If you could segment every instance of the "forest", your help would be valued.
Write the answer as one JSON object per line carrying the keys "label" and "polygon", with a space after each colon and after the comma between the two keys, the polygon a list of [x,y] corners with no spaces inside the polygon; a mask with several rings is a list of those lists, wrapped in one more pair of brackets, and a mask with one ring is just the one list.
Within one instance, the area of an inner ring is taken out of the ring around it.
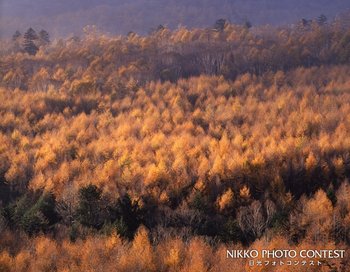
{"label": "forest", "polygon": [[[226,249],[271,249],[275,248],[350,249],[350,13],[330,20],[323,14],[311,20],[303,19],[291,26],[281,27],[268,26],[252,27],[250,23],[232,24],[221,18],[210,27],[189,29],[184,27],[172,30],[161,24],[146,36],[131,32],[123,36],[106,35],[93,26],[84,27],[84,35],[51,41],[49,31],[31,28],[16,31],[11,39],[1,40],[0,52],[0,271],[280,271],[281,267],[250,267],[246,260],[229,260],[226,256]],[[322,266],[283,267],[284,271],[349,271],[350,257],[348,251],[343,259],[321,259]]]}

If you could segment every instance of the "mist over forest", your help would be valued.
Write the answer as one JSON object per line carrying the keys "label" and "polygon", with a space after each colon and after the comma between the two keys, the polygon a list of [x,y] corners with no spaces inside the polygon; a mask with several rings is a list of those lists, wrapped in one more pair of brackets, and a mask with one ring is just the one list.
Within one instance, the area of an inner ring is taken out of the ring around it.
{"label": "mist over forest", "polygon": [[0,36],[9,37],[17,30],[25,31],[30,25],[34,28],[47,29],[53,37],[64,37],[72,34],[79,35],[82,31],[83,27],[87,25],[96,25],[101,31],[113,34],[125,34],[132,31],[142,34],[146,34],[161,24],[173,29],[181,25],[191,28],[211,26],[217,19],[224,18],[235,24],[240,24],[248,20],[254,25],[262,25],[266,24],[279,25],[292,24],[303,18],[313,19],[323,13],[330,19],[350,8],[350,1],[342,0],[311,0],[307,1],[301,0],[218,0],[214,1],[206,0],[135,0],[131,1],[121,0],[62,0],[58,1],[46,0],[0,0]]}

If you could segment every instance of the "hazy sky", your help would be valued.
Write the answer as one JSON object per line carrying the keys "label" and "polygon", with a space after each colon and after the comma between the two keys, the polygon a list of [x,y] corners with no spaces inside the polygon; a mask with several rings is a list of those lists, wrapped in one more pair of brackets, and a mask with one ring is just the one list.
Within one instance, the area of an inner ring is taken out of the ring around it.
{"label": "hazy sky", "polygon": [[90,24],[96,24],[101,30],[115,34],[124,34],[130,31],[145,33],[160,24],[166,25],[171,28],[176,28],[179,24],[191,27],[205,27],[213,24],[216,19],[225,18],[235,23],[242,23],[246,18],[254,24],[287,24],[295,22],[302,18],[314,18],[323,13],[330,18],[350,8],[350,0],[215,0],[105,0],[0,0],[0,35],[9,37],[17,29],[23,32],[30,26],[38,30],[43,28],[48,30],[52,36],[65,36],[71,33],[79,34],[84,26]]}

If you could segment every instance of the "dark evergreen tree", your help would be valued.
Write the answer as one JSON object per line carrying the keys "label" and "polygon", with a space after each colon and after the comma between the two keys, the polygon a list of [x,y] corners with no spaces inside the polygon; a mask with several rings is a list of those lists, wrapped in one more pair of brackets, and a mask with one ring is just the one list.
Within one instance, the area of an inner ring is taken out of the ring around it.
{"label": "dark evergreen tree", "polygon": [[35,55],[39,49],[38,48],[34,41],[38,39],[38,37],[35,31],[31,28],[29,28],[24,35],[24,38],[23,47],[25,51],[26,52],[31,55]]}
{"label": "dark evergreen tree", "polygon": [[97,186],[93,185],[89,185],[84,187],[79,190],[79,202],[77,212],[78,219],[81,224],[85,226],[94,228],[99,229],[103,224],[103,219],[101,213],[102,207],[101,202],[102,196],[102,192]]}
{"label": "dark evergreen tree", "polygon": [[163,30],[167,28],[161,24],[160,23],[157,27],[153,28],[150,29],[148,33],[150,35],[155,34],[162,31]]}
{"label": "dark evergreen tree", "polygon": [[129,195],[127,193],[117,201],[115,208],[112,208],[112,221],[114,218],[114,224],[117,230],[118,234],[122,236],[127,238],[132,239],[136,231],[140,225],[142,220],[142,212],[139,206],[138,202],[132,201]]}
{"label": "dark evergreen tree", "polygon": [[37,51],[39,50],[38,48],[33,41],[29,40],[25,40],[27,41],[24,41],[23,47],[25,51],[26,52],[31,55],[36,55]]}
{"label": "dark evergreen tree", "polygon": [[38,200],[30,209],[25,212],[20,221],[20,225],[23,230],[30,235],[36,234],[40,232],[46,232],[50,230],[50,227],[57,223],[59,221],[59,217],[56,211],[56,201],[54,195],[49,193],[50,194],[43,194]]}
{"label": "dark evergreen tree", "polygon": [[34,203],[33,196],[29,193],[27,193],[22,196],[5,208],[5,216],[7,220],[10,227],[13,228],[20,227],[21,223],[21,221],[24,215],[30,208]]}
{"label": "dark evergreen tree", "polygon": [[56,201],[54,195],[49,193],[49,194],[38,195],[39,192],[33,193],[34,192],[29,192],[19,198],[16,202],[12,203],[4,208],[1,213],[7,224],[11,229],[20,229],[24,230],[27,234],[31,235],[36,234],[40,232],[46,232],[50,230],[53,225],[59,221],[59,216],[56,210]]}
{"label": "dark evergreen tree", "polygon": [[22,39],[22,35],[18,30],[13,34],[12,38],[13,44],[13,48],[15,52],[20,52],[22,50],[21,43]]}
{"label": "dark evergreen tree", "polygon": [[127,37],[132,37],[136,35],[136,33],[132,31],[130,31],[127,33]]}
{"label": "dark evergreen tree", "polygon": [[252,27],[252,23],[248,20],[245,20],[244,25],[245,28],[250,29]]}
{"label": "dark evergreen tree", "polygon": [[161,24],[157,27],[156,31],[161,31],[165,29],[165,27]]}
{"label": "dark evergreen tree", "polygon": [[45,30],[41,30],[39,33],[39,37],[42,44],[46,45],[50,43],[50,38],[49,33]]}
{"label": "dark evergreen tree", "polygon": [[299,25],[300,23],[301,27],[306,28],[310,27],[312,22],[312,20],[307,19],[303,18],[300,22]]}
{"label": "dark evergreen tree", "polygon": [[28,40],[32,40],[33,41],[38,39],[38,36],[36,32],[33,28],[29,28],[24,35],[24,39]]}
{"label": "dark evergreen tree", "polygon": [[327,18],[324,14],[321,14],[317,19],[317,23],[321,26],[325,25],[326,24],[328,19]]}
{"label": "dark evergreen tree", "polygon": [[227,23],[227,21],[226,20],[221,18],[222,19],[218,19],[215,23],[213,28],[215,29],[213,30],[219,31],[223,31]]}
{"label": "dark evergreen tree", "polygon": [[13,34],[12,39],[14,41],[18,41],[18,40],[22,35],[18,30]]}

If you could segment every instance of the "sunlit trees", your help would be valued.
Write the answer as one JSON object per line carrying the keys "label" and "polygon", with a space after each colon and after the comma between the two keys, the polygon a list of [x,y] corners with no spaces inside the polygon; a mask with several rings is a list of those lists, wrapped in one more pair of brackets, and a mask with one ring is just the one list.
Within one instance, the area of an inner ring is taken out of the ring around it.
{"label": "sunlit trees", "polygon": [[234,199],[234,194],[231,188],[230,188],[222,194],[218,199],[217,201],[218,205],[220,211],[224,211],[222,210],[232,207]]}
{"label": "sunlit trees", "polygon": [[[316,21],[302,20],[299,26],[286,27],[282,29],[271,27],[255,27],[256,31],[247,31],[252,26],[246,19],[242,25],[229,24],[226,19],[219,19],[212,28],[191,30],[183,28],[172,31],[166,28],[142,38],[137,35],[132,35],[121,37],[108,38],[100,33],[95,26],[89,26],[85,28],[84,42],[73,37],[59,42],[50,47],[50,51],[42,50],[40,54],[50,53],[58,64],[64,64],[59,60],[69,60],[72,56],[76,61],[74,65],[86,71],[83,82],[81,77],[76,79],[74,87],[78,88],[78,83],[86,84],[91,84],[96,88],[107,90],[112,87],[118,86],[118,92],[125,93],[125,82],[132,79],[136,82],[143,83],[150,80],[175,81],[184,77],[197,76],[202,74],[223,75],[228,78],[234,78],[245,72],[261,75],[266,72],[280,70],[285,72],[296,67],[338,63],[345,63],[348,58],[348,34],[342,27],[340,32],[336,21],[328,23],[325,17],[321,15]],[[50,44],[50,38],[47,30],[41,30],[37,35],[31,27],[24,36],[24,51],[34,56],[40,47],[46,48]],[[102,76],[102,69],[108,70],[108,76]],[[21,48],[12,48],[10,52],[19,52]],[[96,78],[89,77],[93,70]],[[35,73],[37,69],[32,69],[29,74]],[[104,52],[104,57],[101,56],[100,52]],[[16,47],[16,41],[11,44]],[[114,64],[116,69],[112,69]],[[68,67],[67,63],[63,65]]]}
{"label": "sunlit trees", "polygon": [[4,177],[9,184],[15,188],[23,192],[28,184],[29,175],[30,177],[32,170],[30,154],[23,152],[24,153],[20,153],[13,156],[11,162],[10,161],[10,166],[6,172]]}
{"label": "sunlit trees", "polygon": [[329,237],[332,228],[333,220],[333,208],[332,203],[324,191],[320,190],[310,199],[306,202],[303,211],[300,222],[307,231],[307,236],[315,241],[322,240]]}
{"label": "sunlit trees", "polygon": [[13,266],[13,261],[8,252],[2,252],[0,255],[0,267],[1,271],[6,271],[4,272],[11,271],[11,270]]}
{"label": "sunlit trees", "polygon": [[31,85],[31,89],[34,91],[40,90],[45,91],[47,92],[50,81],[50,76],[46,68],[41,68],[33,77],[30,83]]}
{"label": "sunlit trees", "polygon": [[[212,261],[214,251],[224,252],[222,242],[229,243],[262,246],[262,240],[282,243],[320,245],[323,238],[348,247],[350,214],[348,191],[350,131],[349,67],[334,59],[330,62],[330,56],[346,57],[347,35],[330,25],[307,24],[301,29],[279,29],[254,27],[254,31],[225,22],[219,31],[195,29],[160,30],[148,36],[111,37],[101,36],[92,29],[82,40],[72,39],[41,45],[30,30],[26,37],[42,48],[35,57],[11,49],[1,58],[0,119],[0,234],[7,238],[0,241],[1,254],[0,263],[19,271],[36,271],[50,267],[60,271],[90,271],[94,270],[119,271],[220,271],[220,266],[229,271],[221,257]],[[24,235],[21,239],[13,239],[16,234]]]}
{"label": "sunlit trees", "polygon": [[159,266],[162,272],[164,270],[175,271],[173,272],[178,271],[180,270],[182,266],[186,256],[186,252],[185,245],[181,239],[175,239],[177,238],[166,241],[163,241],[157,248],[156,254],[158,255],[160,260],[160,264]]}
{"label": "sunlit trees", "polygon": [[140,227],[132,243],[131,247],[127,250],[128,254],[123,254],[119,262],[119,267],[120,271],[157,271],[156,266],[156,260],[154,250],[149,240],[147,231],[144,227]]}
{"label": "sunlit trees", "polygon": [[213,264],[212,254],[212,250],[202,239],[198,238],[197,239],[193,239],[190,243],[188,248],[187,257],[185,261],[184,267],[182,271],[197,271],[195,272],[204,271],[210,271],[211,268]]}

